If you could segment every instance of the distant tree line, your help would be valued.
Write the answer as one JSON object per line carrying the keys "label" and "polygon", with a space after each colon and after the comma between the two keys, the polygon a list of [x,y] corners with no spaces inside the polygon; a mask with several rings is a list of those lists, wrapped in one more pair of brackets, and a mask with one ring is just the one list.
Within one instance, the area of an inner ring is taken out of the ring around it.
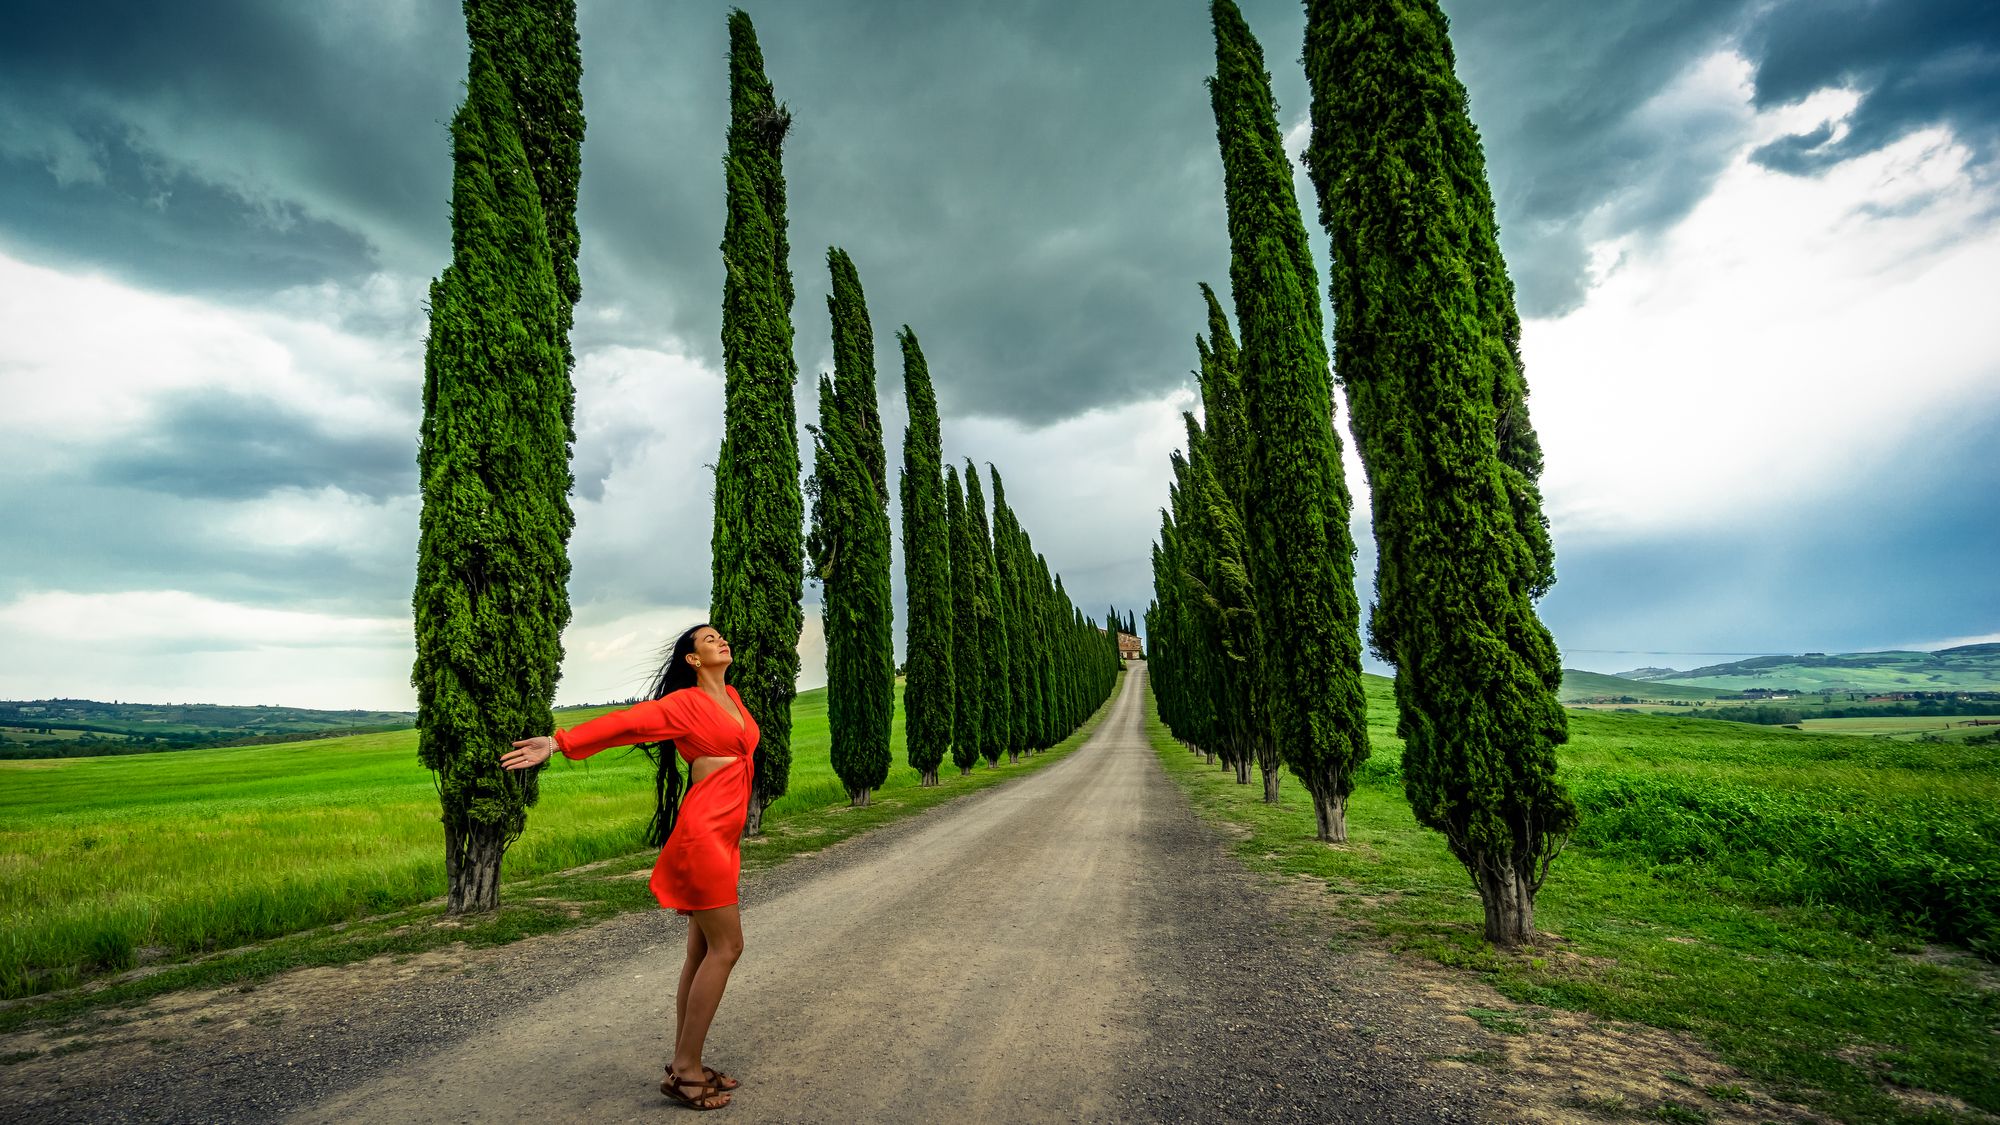
{"label": "distant tree line", "polygon": [[144,734],[78,724],[46,724],[38,726],[14,728],[49,733],[55,730],[73,730],[86,732],[76,739],[29,740],[15,741],[0,729],[0,759],[15,760],[126,755],[202,749],[256,746],[309,741],[410,729],[408,724],[399,724],[260,734],[225,731]]}

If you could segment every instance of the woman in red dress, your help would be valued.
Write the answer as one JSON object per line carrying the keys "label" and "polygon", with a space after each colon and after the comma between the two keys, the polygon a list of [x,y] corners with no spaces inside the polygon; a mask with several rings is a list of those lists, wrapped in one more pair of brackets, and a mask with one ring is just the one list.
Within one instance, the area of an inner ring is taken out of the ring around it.
{"label": "woman in red dress", "polygon": [[[687,952],[677,991],[675,1048],[661,1092],[697,1110],[726,1106],[738,1081],[701,1063],[705,1037],[743,943],[738,904],[740,841],[747,814],[759,728],[724,677],[731,662],[730,646],[713,626],[702,624],[681,635],[656,680],[652,699],[554,734],[517,741],[501,761],[507,769],[536,768],[558,751],[577,760],[611,747],[656,742],[658,808],[649,839],[662,848],[648,885],[663,906],[689,917]],[[689,761],[689,785],[683,799],[676,759]]]}

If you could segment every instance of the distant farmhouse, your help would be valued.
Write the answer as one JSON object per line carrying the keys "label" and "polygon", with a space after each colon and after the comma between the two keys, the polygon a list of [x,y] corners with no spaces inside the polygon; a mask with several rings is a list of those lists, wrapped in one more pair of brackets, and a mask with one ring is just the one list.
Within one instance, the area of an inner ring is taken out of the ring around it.
{"label": "distant farmhouse", "polygon": [[[1136,660],[1143,659],[1143,649],[1139,638],[1121,630],[1118,634],[1118,647],[1121,660]],[[1098,632],[1105,632],[1104,627],[1098,626]]]}

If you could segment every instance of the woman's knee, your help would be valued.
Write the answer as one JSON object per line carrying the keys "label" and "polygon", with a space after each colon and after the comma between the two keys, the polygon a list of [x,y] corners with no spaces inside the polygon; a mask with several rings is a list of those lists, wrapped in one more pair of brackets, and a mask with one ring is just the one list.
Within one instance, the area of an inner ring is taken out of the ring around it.
{"label": "woman's knee", "polygon": [[709,939],[708,957],[719,958],[726,963],[732,964],[742,957],[744,943],[741,934],[734,934]]}

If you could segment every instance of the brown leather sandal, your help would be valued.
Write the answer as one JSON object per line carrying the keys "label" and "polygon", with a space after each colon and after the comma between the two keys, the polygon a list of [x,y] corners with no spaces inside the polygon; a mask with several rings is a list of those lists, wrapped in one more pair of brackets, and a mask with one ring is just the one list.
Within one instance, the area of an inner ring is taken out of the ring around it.
{"label": "brown leather sandal", "polygon": [[705,1065],[703,1067],[704,1076],[708,1083],[716,1086],[723,1091],[732,1091],[741,1087],[741,1082],[725,1073]]}
{"label": "brown leather sandal", "polygon": [[[741,1087],[741,1081],[704,1064],[703,1069],[704,1078],[708,1084],[714,1085],[724,1091],[733,1091]],[[671,1076],[672,1068],[670,1063],[664,1070]]]}
{"label": "brown leather sandal", "polygon": [[[675,1101],[692,1109],[702,1111],[724,1108],[730,1103],[726,1101],[712,1103],[713,1098],[726,1097],[728,1092],[711,1082],[697,1081],[682,1079],[669,1070],[660,1087],[662,1094]],[[690,1095],[687,1090],[694,1090]]]}

